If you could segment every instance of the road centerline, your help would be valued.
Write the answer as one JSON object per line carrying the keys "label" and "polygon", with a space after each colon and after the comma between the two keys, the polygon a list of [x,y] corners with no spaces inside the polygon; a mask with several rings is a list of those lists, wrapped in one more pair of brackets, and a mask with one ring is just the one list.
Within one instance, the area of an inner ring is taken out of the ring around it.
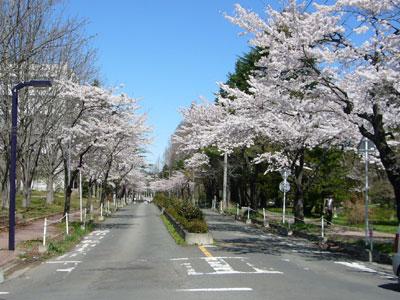
{"label": "road centerline", "polygon": [[213,255],[204,247],[206,246],[200,245],[202,246],[198,246],[198,247],[203,254],[207,257],[213,257]]}

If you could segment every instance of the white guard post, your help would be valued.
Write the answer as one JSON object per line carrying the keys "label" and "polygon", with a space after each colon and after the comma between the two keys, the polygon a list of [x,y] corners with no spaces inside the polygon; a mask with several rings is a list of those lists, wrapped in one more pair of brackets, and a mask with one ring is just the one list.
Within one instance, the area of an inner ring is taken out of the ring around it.
{"label": "white guard post", "polygon": [[46,242],[47,226],[47,218],[45,218],[44,221],[43,237],[43,245],[44,247],[46,246]]}
{"label": "white guard post", "polygon": [[69,217],[67,212],[65,218],[66,216],[66,234],[69,235]]}

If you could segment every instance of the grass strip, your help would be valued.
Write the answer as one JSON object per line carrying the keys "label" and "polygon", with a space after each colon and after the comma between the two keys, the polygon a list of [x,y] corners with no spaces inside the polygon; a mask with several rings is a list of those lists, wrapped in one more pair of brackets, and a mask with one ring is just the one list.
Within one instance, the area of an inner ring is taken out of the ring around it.
{"label": "grass strip", "polygon": [[70,235],[64,237],[64,239],[50,241],[48,245],[48,254],[52,256],[57,255],[61,255],[69,251],[82,240],[82,238],[92,231],[94,227],[93,223],[88,223],[84,229],[81,226],[78,222],[71,223],[72,227],[72,231]]}
{"label": "grass strip", "polygon": [[[87,223],[85,229],[82,229],[80,223],[76,222],[72,222],[70,225],[70,233],[68,236],[64,235],[54,239],[49,239],[47,249],[47,251],[43,253],[38,252],[39,247],[42,243],[42,239],[25,241],[18,245],[18,247],[23,253],[18,257],[28,262],[42,261],[50,258],[56,256],[61,255],[69,251],[82,240],[84,236],[91,232],[94,228],[94,223]],[[63,228],[63,223],[58,225]]]}
{"label": "grass strip", "polygon": [[185,240],[179,235],[173,226],[169,221],[164,215],[160,215],[161,218],[168,231],[177,244],[182,246],[187,244],[186,243]]}

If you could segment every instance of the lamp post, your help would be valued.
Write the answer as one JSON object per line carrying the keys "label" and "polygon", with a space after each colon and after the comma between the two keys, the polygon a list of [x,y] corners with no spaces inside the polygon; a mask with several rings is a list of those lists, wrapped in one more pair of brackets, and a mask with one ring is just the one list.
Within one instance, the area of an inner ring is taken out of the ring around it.
{"label": "lamp post", "polygon": [[9,176],[10,192],[9,219],[9,250],[15,251],[15,219],[16,185],[16,166],[17,134],[17,129],[18,107],[18,91],[23,88],[28,86],[37,87],[52,87],[51,81],[47,80],[30,80],[32,81],[21,82],[16,85],[12,88],[12,111],[11,115],[12,119],[11,135],[10,160],[10,172]]}
{"label": "lamp post", "polygon": [[358,152],[364,154],[365,166],[365,240],[366,246],[369,242],[370,248],[370,262],[372,259],[372,237],[370,233],[368,215],[368,206],[369,202],[368,195],[369,186],[368,179],[368,173],[369,153],[370,153],[375,151],[375,147],[373,143],[368,139],[364,137],[360,142],[358,146]]}

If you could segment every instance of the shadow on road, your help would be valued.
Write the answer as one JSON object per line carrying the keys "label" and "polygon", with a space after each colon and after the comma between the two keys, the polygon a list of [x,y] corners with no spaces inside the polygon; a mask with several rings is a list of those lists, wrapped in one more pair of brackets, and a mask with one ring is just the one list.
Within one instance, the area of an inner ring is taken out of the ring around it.
{"label": "shadow on road", "polygon": [[218,243],[219,248],[224,251],[240,255],[252,253],[260,253],[277,256],[290,253],[300,255],[304,257],[308,260],[320,260],[335,261],[351,258],[346,254],[321,250],[318,246],[318,244],[301,238],[280,236],[273,234],[266,229],[262,228],[255,228],[234,220],[230,217],[220,215],[206,210],[205,214],[209,228],[213,233],[215,239]]}
{"label": "shadow on road", "polygon": [[122,214],[118,215],[112,215],[107,217],[107,218],[112,219],[119,219],[117,218],[126,219],[130,219],[141,218],[145,217],[145,215],[141,215],[125,214]]}
{"label": "shadow on road", "polygon": [[100,224],[96,227],[99,229],[124,229],[131,228],[135,226],[134,224],[126,223],[108,223],[106,224]]}
{"label": "shadow on road", "polygon": [[387,284],[379,285],[378,287],[388,290],[392,290],[392,291],[400,293],[400,288],[398,283],[389,283]]}

